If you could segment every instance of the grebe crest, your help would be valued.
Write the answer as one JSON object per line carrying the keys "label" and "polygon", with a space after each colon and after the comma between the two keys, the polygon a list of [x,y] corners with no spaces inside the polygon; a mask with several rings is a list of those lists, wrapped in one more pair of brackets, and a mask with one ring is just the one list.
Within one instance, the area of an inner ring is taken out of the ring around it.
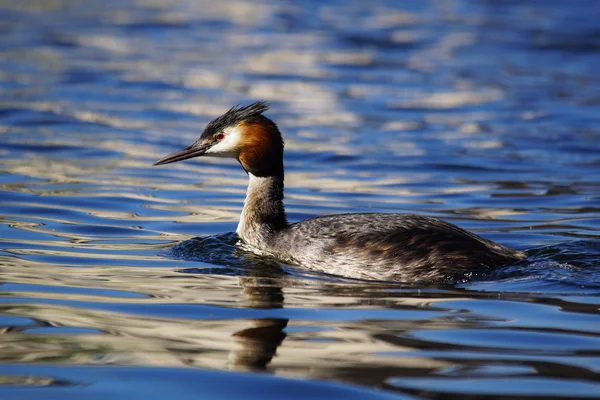
{"label": "grebe crest", "polygon": [[409,214],[363,213],[333,215],[313,218],[289,225],[287,221],[283,201],[284,177],[283,157],[284,143],[277,124],[262,114],[270,108],[265,101],[261,101],[242,107],[236,106],[209,123],[195,143],[160,159],[153,165],[161,165],[201,156],[236,158],[249,177],[248,190],[236,232],[247,247],[252,248],[258,253],[273,255],[281,260],[328,273],[360,278],[405,281],[422,281],[444,279],[474,270],[485,269],[522,260],[525,255],[478,236],[447,222],[434,218]]}

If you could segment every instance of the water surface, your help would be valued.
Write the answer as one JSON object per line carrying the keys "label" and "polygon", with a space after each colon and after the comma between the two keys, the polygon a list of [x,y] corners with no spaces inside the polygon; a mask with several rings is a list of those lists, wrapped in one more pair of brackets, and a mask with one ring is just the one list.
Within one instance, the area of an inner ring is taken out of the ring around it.
{"label": "water surface", "polygon": [[[599,4],[594,1],[358,1],[242,2],[41,0],[24,2],[0,1],[0,394],[5,398],[50,399],[171,397],[176,398],[382,398],[431,399],[600,397],[600,128],[600,57]],[[290,221],[339,212],[410,212],[440,217],[530,255],[528,263],[449,284],[420,285],[352,280],[313,272],[240,252],[233,237],[246,187],[246,176],[234,160],[203,159],[156,168],[151,164],[162,155],[194,142],[206,123],[235,104],[267,99],[286,140],[286,204]]]}

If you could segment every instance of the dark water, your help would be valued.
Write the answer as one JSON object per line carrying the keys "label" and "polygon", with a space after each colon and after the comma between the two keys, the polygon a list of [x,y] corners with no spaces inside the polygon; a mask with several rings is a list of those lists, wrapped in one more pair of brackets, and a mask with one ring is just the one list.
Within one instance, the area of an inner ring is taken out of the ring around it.
{"label": "dark water", "polygon": [[[600,4],[596,1],[323,1],[319,2],[7,0],[0,2],[0,395],[6,399],[256,398],[419,398],[423,399],[524,398],[600,398]],[[441,217],[498,242],[528,252],[529,263],[449,285],[406,285],[352,280],[310,272],[240,253],[230,232],[235,231],[247,177],[233,160],[206,159],[157,168],[150,165],[160,156],[193,142],[207,122],[234,104],[267,99],[286,139],[286,203],[291,221],[332,213],[361,211],[412,212]]]}

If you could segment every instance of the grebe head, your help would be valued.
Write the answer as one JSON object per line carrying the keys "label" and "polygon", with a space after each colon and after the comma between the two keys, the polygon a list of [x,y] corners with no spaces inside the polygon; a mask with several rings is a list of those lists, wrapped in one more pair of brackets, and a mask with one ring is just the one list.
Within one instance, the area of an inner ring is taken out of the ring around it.
{"label": "grebe head", "polygon": [[270,108],[263,100],[243,107],[237,106],[232,108],[224,114],[209,123],[198,140],[191,145],[183,149],[172,153],[156,161],[153,165],[161,165],[201,156],[225,157],[238,159],[245,171],[257,176],[283,175],[283,141],[277,125],[272,121],[261,114]]}

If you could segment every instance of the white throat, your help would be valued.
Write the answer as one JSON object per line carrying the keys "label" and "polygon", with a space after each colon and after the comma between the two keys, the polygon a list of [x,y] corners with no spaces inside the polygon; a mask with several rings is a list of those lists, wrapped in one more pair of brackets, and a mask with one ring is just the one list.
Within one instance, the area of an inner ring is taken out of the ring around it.
{"label": "white throat", "polygon": [[269,177],[255,177],[252,173],[248,173],[249,181],[245,201],[236,232],[241,238],[250,243],[253,241],[250,238],[258,234],[256,225],[253,217],[256,212],[255,208],[260,205],[256,200],[261,193],[265,193],[271,184]]}
{"label": "white throat", "polygon": [[246,197],[238,226],[236,232],[245,243],[261,248],[268,248],[268,244],[269,240],[276,231],[287,225],[283,203],[283,178],[275,176],[258,177],[248,172],[249,179],[249,183]]}

